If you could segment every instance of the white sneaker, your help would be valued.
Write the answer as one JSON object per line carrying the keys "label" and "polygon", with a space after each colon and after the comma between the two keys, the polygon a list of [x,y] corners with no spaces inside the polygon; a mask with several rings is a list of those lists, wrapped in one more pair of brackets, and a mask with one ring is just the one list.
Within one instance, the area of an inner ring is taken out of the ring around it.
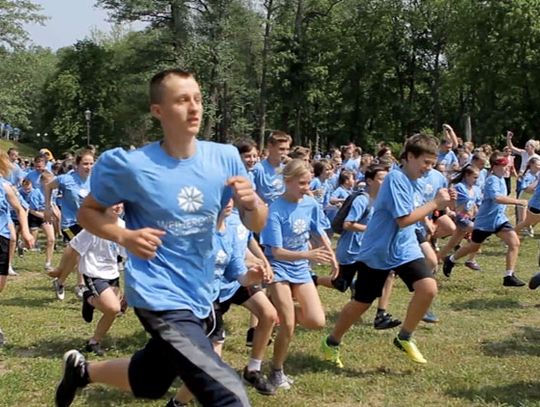
{"label": "white sneaker", "polygon": [[17,271],[16,273],[10,264],[8,271],[8,275],[11,276],[16,276],[18,275]]}
{"label": "white sneaker", "polygon": [[54,270],[53,266],[52,266],[51,262],[46,262],[44,266],[44,270],[47,272],[50,272]]}
{"label": "white sneaker", "polygon": [[83,298],[83,294],[86,289],[85,286],[79,285],[77,285],[74,289],[74,291],[77,297],[81,299]]}
{"label": "white sneaker", "polygon": [[291,388],[291,386],[294,382],[294,380],[293,380],[286,375],[282,370],[272,370],[270,374],[268,379],[271,385],[273,385],[277,390],[277,388],[281,388],[287,390]]}
{"label": "white sneaker", "polygon": [[65,296],[65,293],[64,286],[60,284],[57,278],[56,277],[53,281],[53,287],[55,291],[56,296],[58,300],[64,300]]}

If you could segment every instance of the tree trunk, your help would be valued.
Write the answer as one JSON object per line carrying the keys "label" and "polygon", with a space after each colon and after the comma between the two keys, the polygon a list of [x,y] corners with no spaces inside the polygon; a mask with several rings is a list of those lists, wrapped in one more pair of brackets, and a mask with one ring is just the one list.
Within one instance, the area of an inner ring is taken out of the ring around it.
{"label": "tree trunk", "polygon": [[272,24],[271,20],[273,11],[273,0],[268,0],[265,2],[266,12],[264,40],[261,62],[262,64],[259,94],[259,116],[258,120],[259,128],[258,141],[260,150],[264,149],[265,142],[266,120],[266,108],[267,86],[267,68],[270,45],[270,40]]}

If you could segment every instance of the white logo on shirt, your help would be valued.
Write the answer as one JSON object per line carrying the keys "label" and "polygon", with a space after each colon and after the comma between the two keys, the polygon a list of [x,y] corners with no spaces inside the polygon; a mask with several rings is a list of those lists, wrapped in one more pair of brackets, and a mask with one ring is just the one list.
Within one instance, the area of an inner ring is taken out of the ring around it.
{"label": "white logo on shirt", "polygon": [[280,192],[284,187],[283,180],[280,178],[275,178],[272,183],[272,187],[278,192]]}
{"label": "white logo on shirt", "polygon": [[237,234],[240,240],[244,240],[247,238],[248,234],[248,229],[244,226],[241,224],[239,224],[237,228]]}
{"label": "white logo on shirt", "polygon": [[220,249],[217,253],[216,255],[216,259],[215,260],[216,264],[223,267],[226,264],[227,260],[227,255],[224,251]]}
{"label": "white logo on shirt", "polygon": [[424,189],[424,193],[427,195],[431,195],[433,193],[434,189],[432,184],[426,184]]}
{"label": "white logo on shirt", "polygon": [[306,232],[307,230],[307,224],[305,220],[301,219],[298,219],[294,221],[292,229],[293,229],[293,231],[296,235],[300,235]]}
{"label": "white logo on shirt", "polygon": [[194,212],[201,208],[203,201],[203,194],[195,187],[184,187],[180,192],[177,197],[179,206],[183,210],[187,212]]}

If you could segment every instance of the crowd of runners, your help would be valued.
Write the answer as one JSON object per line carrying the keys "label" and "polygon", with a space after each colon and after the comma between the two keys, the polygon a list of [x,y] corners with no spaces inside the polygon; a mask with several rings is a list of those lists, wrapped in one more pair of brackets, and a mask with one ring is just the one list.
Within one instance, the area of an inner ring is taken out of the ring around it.
{"label": "crowd of runners", "polygon": [[[65,284],[73,284],[75,295],[81,298],[81,317],[90,324],[97,309],[101,316],[84,349],[68,351],[64,356],[63,375],[56,391],[56,405],[69,407],[78,391],[91,383],[104,383],[132,393],[135,397],[155,399],[163,397],[178,376],[184,384],[166,406],[184,406],[194,399],[206,406],[246,406],[250,404],[243,383],[268,396],[295,384],[285,372],[288,350],[297,324],[309,329],[327,328],[324,306],[317,290],[333,289],[351,296],[328,335],[321,335],[321,357],[337,368],[344,368],[339,346],[350,327],[377,301],[373,329],[398,329],[392,345],[413,362],[427,364],[412,335],[420,322],[439,322],[430,306],[437,294],[436,271],[440,268],[446,278],[459,278],[459,259],[470,269],[482,270],[480,247],[492,234],[501,239],[506,247],[506,266],[501,270],[503,286],[520,287],[526,284],[515,273],[521,238],[534,235],[534,225],[540,221],[539,142],[530,139],[522,150],[513,144],[513,134],[508,132],[505,146],[475,145],[458,137],[451,126],[444,124],[441,139],[419,133],[406,138],[399,154],[381,142],[372,152],[352,143],[321,154],[293,144],[287,132],[272,131],[262,152],[252,139],[240,139],[232,146],[197,140],[203,112],[200,86],[190,72],[174,69],[155,74],[150,84],[150,111],[161,124],[163,140],[129,151],[117,148],[102,153],[94,166],[96,151],[89,148],[58,160],[45,148],[30,162],[20,159],[15,148],[0,154],[0,173],[3,177],[0,192],[0,291],[5,287],[8,275],[17,275],[11,264],[14,255],[35,247],[40,229],[43,233],[43,265],[58,300],[66,298]],[[130,358],[88,362],[83,353],[103,356],[102,340],[129,304],[149,335],[148,343]],[[220,357],[225,338],[224,320],[231,305],[242,306],[251,312],[250,326],[246,326],[246,345],[252,348],[240,378]],[[412,294],[403,322],[391,316],[388,309],[395,278],[399,277]],[[53,252],[64,243],[60,264],[53,266]],[[530,289],[540,285],[540,274],[529,279]],[[507,217],[509,204],[515,208],[515,223]],[[261,368],[266,357],[270,368],[266,375]],[[6,341],[0,329],[0,345]],[[121,285],[120,270],[126,271]]]}

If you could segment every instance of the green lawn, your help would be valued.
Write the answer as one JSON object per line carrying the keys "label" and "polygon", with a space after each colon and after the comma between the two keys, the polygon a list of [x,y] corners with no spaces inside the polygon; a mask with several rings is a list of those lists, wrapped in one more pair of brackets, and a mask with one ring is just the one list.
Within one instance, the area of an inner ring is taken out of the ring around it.
{"label": "green lawn", "polygon": [[38,154],[38,150],[35,149],[25,144],[24,144],[10,140],[0,139],[0,148],[6,152],[9,148],[13,147],[17,148],[21,157],[32,158]]}
{"label": "green lawn", "polygon": [[[473,272],[461,266],[456,267],[451,280],[439,276],[440,294],[433,308],[443,322],[434,326],[422,325],[416,333],[418,343],[429,363],[425,366],[415,365],[394,348],[391,342],[396,331],[375,331],[371,326],[374,310],[369,310],[369,317],[349,332],[342,347],[342,358],[346,366],[343,371],[337,371],[322,360],[319,351],[320,338],[331,327],[348,296],[322,288],[320,292],[328,315],[327,328],[324,332],[311,332],[298,328],[285,369],[296,380],[293,388],[270,398],[261,396],[250,390],[250,396],[254,406],[540,406],[540,388],[537,375],[540,367],[540,319],[538,306],[540,293],[525,288],[511,289],[502,287],[502,273],[504,266],[503,247],[499,240],[492,237],[479,258],[484,272]],[[56,301],[49,279],[42,273],[43,255],[32,253],[14,261],[20,276],[9,279],[7,288],[0,297],[0,324],[9,342],[0,352],[0,406],[39,406],[52,405],[54,388],[60,375],[61,355],[68,349],[80,347],[91,333],[93,325],[85,324],[80,316],[80,304],[71,290],[66,293],[66,301]],[[107,342],[108,357],[129,356],[145,342],[145,335],[131,311],[127,316],[118,319]],[[249,356],[243,342],[248,316],[244,310],[234,308],[226,317],[228,337],[224,351],[224,358],[237,369],[241,369]],[[155,402],[136,401],[126,395],[101,386],[92,386],[85,389],[74,405],[109,406],[145,405],[164,406],[166,399]],[[528,238],[523,244],[517,273],[526,281],[537,269],[538,241]],[[409,295],[402,283],[397,281],[390,312],[402,318]]]}

